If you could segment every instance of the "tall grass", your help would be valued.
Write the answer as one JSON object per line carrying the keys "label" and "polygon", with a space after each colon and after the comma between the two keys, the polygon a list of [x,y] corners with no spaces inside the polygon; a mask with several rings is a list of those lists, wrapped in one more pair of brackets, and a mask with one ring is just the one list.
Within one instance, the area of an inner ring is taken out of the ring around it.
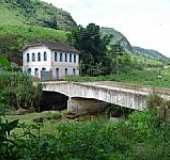
{"label": "tall grass", "polygon": [[160,74],[159,70],[155,69],[150,69],[152,70],[129,70],[129,72],[124,73],[122,72],[118,74],[114,74],[106,76],[91,77],[87,76],[79,76],[73,77],[75,76],[69,76],[65,77],[65,80],[69,81],[80,82],[86,82],[103,81],[110,81],[125,82],[137,85],[147,86],[154,87],[160,87],[169,88],[170,86],[170,75],[168,71],[164,71],[164,69]]}

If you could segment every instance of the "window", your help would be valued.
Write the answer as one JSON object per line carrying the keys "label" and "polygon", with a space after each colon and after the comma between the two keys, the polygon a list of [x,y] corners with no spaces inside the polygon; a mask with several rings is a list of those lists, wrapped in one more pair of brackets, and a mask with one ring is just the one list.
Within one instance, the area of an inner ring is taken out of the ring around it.
{"label": "window", "polygon": [[46,71],[46,68],[42,68],[42,71]]}
{"label": "window", "polygon": [[47,61],[47,54],[48,53],[44,52],[44,61]]}
{"label": "window", "polygon": [[40,76],[38,74],[38,68],[35,68],[34,73],[35,77],[36,77]]}
{"label": "window", "polygon": [[65,53],[65,62],[69,61],[68,60],[67,57],[67,53]]}
{"label": "window", "polygon": [[64,54],[60,53],[60,62],[64,61],[63,60],[63,55]]}
{"label": "window", "polygon": [[69,57],[69,62],[72,62],[72,54],[70,52]]}
{"label": "window", "polygon": [[32,61],[35,62],[35,53],[32,53]]}
{"label": "window", "polygon": [[74,63],[76,63],[76,54],[74,54]]}
{"label": "window", "polygon": [[59,79],[59,68],[56,68],[56,79]]}
{"label": "window", "polygon": [[28,63],[30,61],[30,57],[28,52],[27,54],[27,61]]}
{"label": "window", "polygon": [[38,56],[38,61],[41,61],[41,53],[39,51]]}
{"label": "window", "polygon": [[76,75],[76,70],[77,69],[73,68],[73,75]]}
{"label": "window", "polygon": [[57,63],[57,52],[55,52],[54,59]]}
{"label": "window", "polygon": [[68,75],[68,70],[69,69],[65,68],[65,75]]}
{"label": "window", "polygon": [[27,68],[29,69],[27,71],[30,76],[31,74],[31,68]]}

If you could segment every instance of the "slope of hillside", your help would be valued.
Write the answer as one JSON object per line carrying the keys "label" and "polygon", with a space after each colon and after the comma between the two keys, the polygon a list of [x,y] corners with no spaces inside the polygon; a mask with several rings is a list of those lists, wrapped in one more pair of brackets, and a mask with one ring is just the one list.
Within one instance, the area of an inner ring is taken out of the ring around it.
{"label": "slope of hillside", "polygon": [[10,61],[15,62],[20,65],[22,61],[22,57],[21,50],[25,44],[29,43],[33,41],[51,40],[52,41],[60,41],[67,42],[67,38],[69,34],[69,32],[47,28],[35,26],[19,25],[0,25],[0,55],[2,55],[10,60]]}
{"label": "slope of hillside", "polygon": [[139,47],[132,47],[132,46],[126,37],[121,33],[112,28],[101,28],[101,31],[102,35],[112,35],[113,37],[111,43],[111,44],[115,45],[116,44],[120,44],[121,47],[122,45],[122,47],[127,53],[132,54],[136,56],[140,56],[140,57],[142,56],[143,58],[157,61],[166,62],[169,60],[167,57],[157,51],[153,50],[144,49]]}
{"label": "slope of hillside", "polygon": [[124,35],[116,30],[112,28],[102,27],[101,30],[101,34],[104,35],[111,35],[113,36],[111,42],[112,45],[120,44],[125,51],[129,53],[132,53],[133,51],[133,49],[130,43]]}
{"label": "slope of hillside", "polygon": [[14,25],[25,24],[36,25],[40,26],[47,27],[64,30],[68,31],[74,29],[72,28],[76,27],[76,23],[73,19],[71,15],[69,13],[44,2],[41,2],[37,0],[1,0],[0,3],[0,24],[13,24],[11,25],[16,24]]}
{"label": "slope of hillside", "polygon": [[135,53],[139,55],[142,55],[147,58],[152,59],[165,61],[165,62],[170,59],[167,58],[167,57],[163,55],[159,52],[154,50],[148,49],[144,49],[140,47],[133,47],[134,54]]}

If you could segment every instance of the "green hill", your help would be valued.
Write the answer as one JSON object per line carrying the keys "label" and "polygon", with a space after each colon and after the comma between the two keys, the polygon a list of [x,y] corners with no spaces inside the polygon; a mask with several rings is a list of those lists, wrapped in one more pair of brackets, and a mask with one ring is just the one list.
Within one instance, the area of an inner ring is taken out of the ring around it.
{"label": "green hill", "polygon": [[133,47],[134,54],[135,53],[139,55],[142,55],[147,58],[150,59],[160,60],[165,62],[169,60],[169,58],[168,58],[159,52],[151,49],[146,49],[139,47]]}
{"label": "green hill", "polygon": [[58,41],[62,41],[66,42],[69,34],[72,29],[77,26],[77,25],[69,13],[53,6],[49,4],[42,2],[38,0],[1,0],[0,3],[0,55],[2,55],[11,61],[22,65],[22,59],[21,50],[23,46],[27,43],[34,41],[49,40]]}
{"label": "green hill", "polygon": [[0,3],[0,24],[17,25],[26,24],[52,28],[57,29],[69,31],[76,27],[76,23],[73,19],[70,13],[69,13],[44,2],[40,2],[39,0],[1,0]]}
{"label": "green hill", "polygon": [[67,38],[70,33],[71,32],[60,31],[62,30],[56,30],[48,28],[40,27],[36,26],[20,25],[0,25],[0,55],[2,55],[7,58],[11,61],[20,64],[22,63],[22,57],[21,50],[25,44],[34,41],[47,40],[60,41],[67,42]]}
{"label": "green hill", "polygon": [[141,60],[144,59],[144,61],[151,61],[153,64],[154,60],[157,65],[158,60],[159,61],[164,63],[169,61],[169,58],[168,58],[161,53],[160,53],[157,51],[148,49],[144,49],[139,47],[133,47],[125,36],[121,33],[112,28],[108,28],[104,27],[100,29],[102,30],[101,31],[102,35],[112,35],[113,37],[111,43],[112,45],[119,44],[122,48],[125,51],[133,56],[134,56],[141,59]]}

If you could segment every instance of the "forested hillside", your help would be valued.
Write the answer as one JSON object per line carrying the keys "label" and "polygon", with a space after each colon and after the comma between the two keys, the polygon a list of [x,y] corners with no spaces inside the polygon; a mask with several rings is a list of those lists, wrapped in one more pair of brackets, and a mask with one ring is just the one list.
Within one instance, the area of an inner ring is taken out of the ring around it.
{"label": "forested hillside", "polygon": [[160,53],[157,51],[148,49],[144,49],[140,47],[133,47],[128,40],[123,34],[112,28],[101,28],[101,31],[102,35],[112,35],[112,38],[111,45],[114,45],[119,44],[122,48],[123,50],[130,54],[133,54],[135,56],[141,56],[147,60],[152,60],[164,62],[167,62],[169,59],[161,53]]}
{"label": "forested hillside", "polygon": [[73,19],[70,13],[69,13],[44,2],[40,2],[39,0],[1,0],[0,3],[0,24],[17,25],[25,24],[30,25],[35,25],[39,26],[52,28],[56,29],[67,30],[65,31],[72,30],[75,26],[76,28],[76,23]]}
{"label": "forested hillside", "polygon": [[150,59],[161,60],[166,62],[167,60],[168,62],[168,58],[160,53],[160,52],[154,50],[141,48],[142,47],[133,47],[134,54],[135,53],[139,55],[142,55],[147,58]]}
{"label": "forested hillside", "polygon": [[112,37],[111,44],[114,45],[119,44],[124,50],[125,51],[129,53],[133,53],[133,48],[130,43],[124,35],[116,30],[112,28],[108,28],[102,27],[101,30],[101,34],[104,35],[112,35]]}

